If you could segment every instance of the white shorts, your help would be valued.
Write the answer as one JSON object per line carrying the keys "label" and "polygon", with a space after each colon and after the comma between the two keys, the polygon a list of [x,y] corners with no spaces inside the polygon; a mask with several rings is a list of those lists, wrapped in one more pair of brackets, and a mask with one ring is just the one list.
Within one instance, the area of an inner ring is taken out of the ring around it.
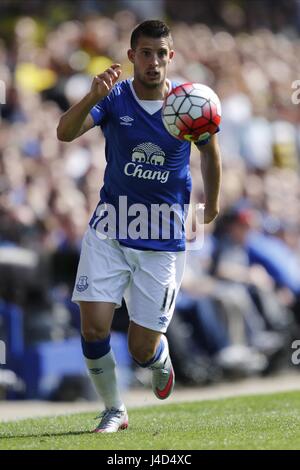
{"label": "white shorts", "polygon": [[157,331],[166,332],[174,311],[176,297],[183,277],[185,262],[185,251],[177,252],[147,251],[137,250],[123,246],[117,240],[99,238],[94,229],[89,227],[83,238],[81,254],[72,298],[73,302],[86,301],[99,301],[115,303],[117,308],[121,305],[123,296],[125,299],[130,320],[141,326]]}

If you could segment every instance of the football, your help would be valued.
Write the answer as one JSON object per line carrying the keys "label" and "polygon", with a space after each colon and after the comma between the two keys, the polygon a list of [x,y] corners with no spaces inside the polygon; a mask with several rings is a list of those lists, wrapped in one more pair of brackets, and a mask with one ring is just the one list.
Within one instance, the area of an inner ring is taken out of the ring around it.
{"label": "football", "polygon": [[173,136],[181,140],[196,141],[200,141],[205,140],[217,131],[221,120],[221,104],[219,99],[215,92],[209,87],[205,85],[197,83],[184,83],[172,89],[165,99],[163,104],[162,113],[162,119],[167,131]]}

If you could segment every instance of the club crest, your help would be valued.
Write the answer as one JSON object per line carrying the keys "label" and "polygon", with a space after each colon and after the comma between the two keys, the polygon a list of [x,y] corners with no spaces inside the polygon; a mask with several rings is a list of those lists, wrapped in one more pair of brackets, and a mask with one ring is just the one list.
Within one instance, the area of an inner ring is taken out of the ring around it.
{"label": "club crest", "polygon": [[81,292],[85,291],[88,287],[89,286],[88,281],[88,276],[80,276],[76,285],[76,290],[80,292]]}

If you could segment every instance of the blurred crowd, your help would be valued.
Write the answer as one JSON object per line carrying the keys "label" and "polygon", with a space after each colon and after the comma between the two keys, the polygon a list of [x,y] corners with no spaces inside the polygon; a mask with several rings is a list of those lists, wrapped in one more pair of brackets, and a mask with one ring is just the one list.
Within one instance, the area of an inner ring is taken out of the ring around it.
{"label": "blurred crowd", "polygon": [[[176,54],[169,73],[171,79],[206,83],[217,92],[222,102],[222,122],[219,136],[223,162],[223,178],[220,215],[218,221],[206,228],[204,249],[188,257],[187,270],[177,308],[176,322],[188,325],[186,336],[194,331],[207,357],[219,357],[220,365],[241,358],[245,350],[228,350],[229,346],[243,345],[256,354],[255,370],[265,370],[267,358],[282,347],[289,347],[286,334],[295,335],[291,326],[300,322],[299,298],[300,290],[300,114],[295,81],[300,79],[300,49],[299,26],[295,18],[275,33],[263,26],[242,32],[233,24],[227,29],[200,22],[194,23],[170,20]],[[136,12],[121,8],[109,17],[99,13],[51,25],[34,17],[23,15],[15,20],[11,35],[0,40],[0,78],[6,84],[5,105],[1,105],[0,150],[0,251],[6,247],[23,249],[16,258],[24,261],[24,251],[36,253],[44,260],[50,273],[45,289],[35,293],[37,299],[42,291],[66,302],[74,279],[81,240],[91,214],[97,202],[105,165],[103,136],[97,127],[72,143],[59,142],[55,134],[60,114],[88,91],[93,77],[115,61],[122,64],[122,79],[131,76],[132,70],[127,58],[130,33],[139,20]],[[203,200],[202,184],[198,151],[192,148],[193,200]],[[10,282],[2,284],[0,295],[5,299],[10,286],[10,301],[15,294]],[[176,343],[176,327],[170,333],[170,343]],[[231,17],[227,11],[228,25]]]}

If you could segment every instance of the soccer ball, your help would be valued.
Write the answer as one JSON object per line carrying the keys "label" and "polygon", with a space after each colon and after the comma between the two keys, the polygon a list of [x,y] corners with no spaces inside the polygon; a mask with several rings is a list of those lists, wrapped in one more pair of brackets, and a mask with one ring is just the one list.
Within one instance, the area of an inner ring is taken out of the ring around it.
{"label": "soccer ball", "polygon": [[194,83],[185,83],[172,89],[165,99],[162,110],[162,119],[166,129],[172,136],[181,140],[196,141],[204,140],[208,138],[217,131],[221,120],[221,106],[219,98],[211,88],[205,85]]}

